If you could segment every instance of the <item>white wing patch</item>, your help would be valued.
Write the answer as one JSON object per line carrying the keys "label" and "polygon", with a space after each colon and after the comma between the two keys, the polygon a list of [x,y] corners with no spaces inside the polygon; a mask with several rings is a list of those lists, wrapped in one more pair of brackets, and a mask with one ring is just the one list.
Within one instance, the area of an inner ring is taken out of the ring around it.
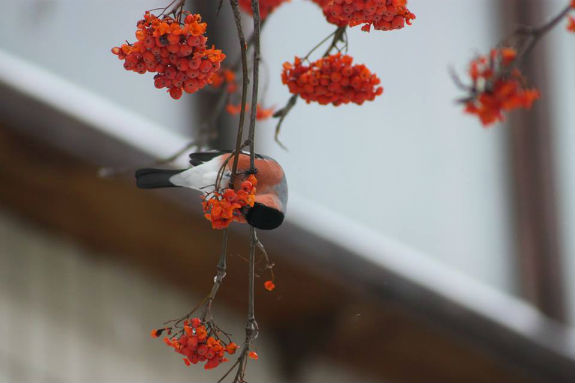
{"label": "white wing patch", "polygon": [[[222,163],[221,155],[207,162],[179,173],[171,177],[170,180],[174,185],[195,189],[207,193],[214,192],[216,179]],[[230,179],[230,172],[226,170],[220,184],[221,187],[227,187]]]}

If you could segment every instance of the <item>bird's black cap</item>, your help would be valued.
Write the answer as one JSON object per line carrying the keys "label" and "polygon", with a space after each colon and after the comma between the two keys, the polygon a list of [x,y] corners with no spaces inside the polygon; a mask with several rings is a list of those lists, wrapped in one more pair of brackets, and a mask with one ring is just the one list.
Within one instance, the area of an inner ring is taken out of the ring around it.
{"label": "bird's black cap", "polygon": [[259,229],[266,230],[270,230],[274,229],[278,227],[283,223],[284,217],[284,213],[278,210],[259,203],[255,203],[253,207],[248,210],[246,214],[246,221],[252,226]]}

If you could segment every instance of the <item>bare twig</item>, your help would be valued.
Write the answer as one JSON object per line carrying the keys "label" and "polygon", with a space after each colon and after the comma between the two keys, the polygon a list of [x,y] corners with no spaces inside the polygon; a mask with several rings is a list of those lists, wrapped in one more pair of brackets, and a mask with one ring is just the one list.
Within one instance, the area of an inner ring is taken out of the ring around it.
{"label": "bare twig", "polygon": [[259,74],[260,52],[260,23],[259,4],[259,0],[252,0],[251,4],[252,6],[254,30],[253,31],[253,61],[252,86],[250,122],[248,139],[250,144],[250,171],[255,171],[255,131],[256,117],[258,98]]}
{"label": "bare twig", "polygon": [[[240,69],[241,65],[241,55],[239,58],[235,60],[230,69],[234,71],[238,71]],[[254,31],[247,40],[247,49],[249,53],[249,51],[253,45],[255,37],[255,31]],[[265,20],[263,20],[260,24],[260,33],[263,28],[265,24]]]}
{"label": "bare twig", "polygon": [[284,120],[288,114],[295,105],[298,99],[299,98],[297,94],[293,94],[288,100],[285,106],[274,113],[273,116],[275,118],[279,118],[278,122],[275,129],[274,139],[277,144],[285,150],[288,148],[279,140],[279,134]]}
{"label": "bare twig", "polygon": [[330,45],[325,52],[322,57],[327,57],[333,50],[333,49],[337,48],[337,44],[341,41],[344,41],[345,31],[346,33],[346,27],[338,27],[335,32],[334,32],[332,41]]}
{"label": "bare twig", "polygon": [[195,313],[199,308],[203,306],[206,301],[208,297],[206,295],[206,297],[186,314],[180,318],[179,319],[171,320],[164,322],[164,325],[169,324],[174,327],[175,327],[180,323],[187,319],[189,319],[191,315]]}
{"label": "bare twig", "polygon": [[247,53],[246,41],[241,23],[241,16],[238,3],[238,0],[230,0],[230,5],[232,9],[240,44],[242,68],[242,88],[241,107],[239,123],[236,139],[236,148],[232,167],[231,184],[233,186],[237,170],[238,162],[241,150],[241,146],[243,134],[243,130],[245,115],[245,109],[247,93],[247,88],[249,79],[248,76]]}
{"label": "bare twig", "polygon": [[[302,61],[308,60],[311,54],[324,44],[326,42],[333,37],[334,37],[337,32],[338,32],[339,28],[338,28],[323,39],[310,50],[302,59]],[[332,38],[332,42],[333,44],[333,40]]]}
{"label": "bare twig", "polygon": [[179,2],[180,3],[176,4],[169,12],[168,9],[170,9],[178,0],[172,0],[167,6],[163,8],[158,8],[161,9],[162,9],[162,11],[159,16],[162,16],[167,13],[168,14],[170,14],[171,13],[181,5],[183,4],[185,0],[179,0]]}
{"label": "bare twig", "polygon": [[259,329],[255,317],[254,285],[255,273],[255,254],[257,243],[256,231],[254,227],[250,226],[250,246],[249,269],[249,284],[248,291],[249,295],[248,318],[246,325],[246,336],[238,360],[237,372],[234,379],[234,383],[240,383],[245,382],[245,372],[252,342],[257,338]]}
{"label": "bare twig", "polygon": [[[256,339],[258,335],[258,326],[255,317],[255,296],[254,292],[255,276],[255,254],[258,241],[256,232],[254,227],[250,225],[250,232],[249,281],[248,294],[249,298],[245,340],[238,361],[236,374],[234,378],[234,383],[245,382],[245,373],[247,365],[247,360],[252,341]],[[253,16],[254,30],[254,44],[252,84],[252,96],[250,122],[248,139],[250,155],[250,172],[255,172],[255,135],[256,113],[258,94],[258,89],[260,50],[260,23],[259,0],[251,0]],[[246,105],[242,103],[242,111]]]}
{"label": "bare twig", "polygon": [[265,269],[270,271],[272,279],[273,281],[274,277],[274,274],[273,269],[275,265],[276,264],[272,263],[266,250],[265,247],[258,237],[256,232],[255,238],[256,240],[256,244],[257,248],[261,251],[264,257],[264,259],[266,263]]}
{"label": "bare twig", "polygon": [[223,233],[222,246],[221,252],[217,266],[217,272],[214,278],[214,283],[206,301],[206,307],[202,319],[203,322],[212,320],[212,315],[211,310],[212,304],[218,291],[221,284],[226,275],[227,263],[226,261],[227,259],[228,231],[226,228]]}
{"label": "bare twig", "polygon": [[216,191],[221,189],[221,182],[226,172],[226,169],[229,163],[229,162],[232,158],[236,158],[236,154],[237,155],[241,154],[244,148],[249,146],[249,142],[246,140],[240,145],[239,150],[239,151],[234,150],[223,163],[218,171],[217,177],[216,178],[215,189]]}
{"label": "bare twig", "polygon": [[563,10],[548,22],[543,24],[538,27],[526,27],[520,28],[514,33],[517,35],[527,35],[527,41],[523,47],[522,51],[518,52],[518,56],[516,60],[518,60],[529,54],[539,40],[548,32],[552,29],[573,9],[570,2]]}

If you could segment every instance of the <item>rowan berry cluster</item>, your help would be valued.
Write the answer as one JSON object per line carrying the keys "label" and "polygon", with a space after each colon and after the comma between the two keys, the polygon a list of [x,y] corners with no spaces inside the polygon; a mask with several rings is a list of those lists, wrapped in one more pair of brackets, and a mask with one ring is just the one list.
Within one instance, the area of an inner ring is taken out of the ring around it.
{"label": "rowan berry cluster", "polygon": [[202,203],[205,218],[211,222],[213,229],[223,229],[227,227],[234,221],[245,222],[242,213],[242,209],[246,207],[253,207],[255,201],[255,197],[257,181],[256,177],[252,173],[247,180],[242,182],[238,191],[228,188],[221,193],[217,192],[212,193],[208,196],[204,196]]}
{"label": "rowan berry cluster", "polygon": [[322,105],[331,103],[336,106],[352,102],[360,105],[367,100],[372,101],[377,96],[383,93],[379,78],[363,65],[352,65],[353,57],[338,53],[319,59],[308,66],[304,65],[300,58],[296,57],[293,64],[288,62],[283,63],[282,82],[288,86],[290,92],[298,95],[308,103],[315,101]]}
{"label": "rowan berry cluster", "polygon": [[[260,18],[263,20],[273,11],[283,3],[290,0],[259,0],[260,14]],[[247,13],[251,15],[253,14],[251,4],[251,0],[239,0],[239,5],[242,10]]]}
{"label": "rowan berry cluster", "polygon": [[316,1],[322,8],[327,21],[340,27],[349,26],[351,27],[363,24],[361,30],[369,32],[372,26],[376,30],[386,31],[404,28],[405,24],[410,25],[415,16],[406,7],[407,0],[318,0]]}
{"label": "rowan berry cluster", "polygon": [[[163,341],[177,352],[185,356],[183,359],[186,365],[195,364],[205,361],[204,369],[211,369],[228,360],[224,357],[225,353],[231,354],[235,353],[238,347],[234,342],[226,343],[217,337],[216,332],[208,324],[204,323],[198,318],[194,318],[190,320],[185,320],[183,329],[178,336],[171,337],[164,337]],[[151,335],[158,338],[164,331],[168,331],[168,336],[171,332],[171,328],[153,329]]]}
{"label": "rowan berry cluster", "polygon": [[504,120],[503,112],[519,108],[529,109],[534,101],[539,98],[539,92],[535,89],[526,89],[525,80],[519,70],[514,65],[517,54],[516,50],[512,48],[501,48],[492,50],[489,56],[481,56],[471,62],[469,72],[472,82],[471,95],[465,104],[465,112],[477,115],[484,126]]}
{"label": "rowan berry cluster", "polygon": [[149,72],[156,72],[154,83],[157,88],[168,88],[169,94],[175,99],[179,99],[184,91],[188,93],[193,93],[201,89],[212,81],[212,76],[220,70],[220,65],[225,57],[221,50],[206,47],[207,39],[205,35],[207,24],[201,22],[201,15],[185,13],[184,23],[169,16],[165,16],[161,19],[147,11],[143,19],[137,22],[136,42],[112,48],[112,52],[124,61],[124,69],[142,74]]}

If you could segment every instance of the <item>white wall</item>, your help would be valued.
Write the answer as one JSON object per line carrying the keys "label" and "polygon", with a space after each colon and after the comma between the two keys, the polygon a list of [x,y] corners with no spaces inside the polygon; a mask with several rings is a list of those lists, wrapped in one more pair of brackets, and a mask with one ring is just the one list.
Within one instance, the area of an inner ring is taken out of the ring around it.
{"label": "white wall", "polygon": [[[498,40],[492,1],[462,0],[425,1],[411,0],[408,7],[418,16],[413,26],[400,31],[365,33],[356,28],[349,32],[349,51],[357,63],[364,63],[381,78],[385,93],[375,101],[362,106],[346,105],[340,107],[307,105],[300,100],[285,121],[281,138],[290,150],[285,152],[272,142],[274,123],[261,126],[260,148],[278,158],[286,166],[291,192],[330,209],[341,215],[422,251],[434,258],[483,282],[510,293],[516,292],[512,260],[512,239],[510,203],[507,199],[507,165],[504,126],[499,125],[485,131],[476,119],[465,114],[453,102],[461,94],[450,79],[447,68],[451,65],[464,75],[468,62],[475,54],[488,51]],[[263,54],[270,73],[270,91],[266,102],[280,107],[290,96],[280,80],[281,64],[297,55],[301,56],[335,28],[325,23],[321,11],[310,1],[294,1],[280,8],[269,20],[263,33]]]}
{"label": "white wall", "polygon": [[[200,365],[186,367],[181,356],[165,345],[162,340],[152,338],[149,332],[167,320],[180,317],[196,305],[205,292],[183,292],[136,270],[134,266],[115,260],[114,255],[97,253],[63,237],[54,234],[0,209],[0,339],[0,382],[150,381],[154,382],[217,381],[227,371],[234,359],[213,370],[207,371]],[[254,344],[260,358],[256,361],[249,360],[246,378],[251,382],[273,382],[282,380],[279,367],[278,353],[265,326],[260,325],[260,335]],[[303,362],[301,380],[308,382],[343,381],[357,381],[364,377],[322,358],[312,358]],[[215,319],[222,329],[231,333],[234,341],[240,345],[244,335],[245,316],[227,309],[224,304],[216,299],[214,306]]]}
{"label": "white wall", "polygon": [[[182,316],[202,298],[197,292],[185,294],[142,274],[129,265],[116,263],[112,255],[97,254],[70,241],[53,235],[0,210],[0,338],[0,382],[36,382],[119,381],[217,381],[232,363],[226,363],[211,371],[205,371],[201,365],[186,367],[180,355],[174,352],[160,340],[149,337],[150,331],[165,321]],[[255,344],[261,359],[249,363],[248,378],[252,381],[266,381],[277,380],[277,355],[263,329],[262,334]],[[245,318],[227,310],[216,302],[215,313],[219,326],[233,334],[237,344],[241,343]]]}
{"label": "white wall", "polygon": [[111,48],[120,44],[125,40],[134,41],[137,20],[141,19],[145,10],[164,6],[170,2],[159,0],[105,0],[89,1],[67,0],[20,0],[2,2],[3,21],[0,25],[0,49],[16,55],[44,68],[63,78],[89,90],[170,129],[190,134],[190,115],[193,111],[193,104],[189,101],[193,95],[184,96],[176,102],[163,90],[156,89],[153,84],[153,74],[140,75],[133,72],[127,72],[123,67],[123,62],[110,52]]}
{"label": "white wall", "polygon": [[[557,169],[554,176],[558,184],[557,186],[559,201],[558,205],[559,212],[562,246],[562,253],[565,257],[563,267],[564,277],[567,282],[567,300],[570,311],[570,321],[575,326],[575,279],[574,275],[575,265],[575,123],[575,36],[565,31],[566,22],[564,22],[549,34],[544,41],[547,47],[545,53],[550,59],[552,67],[551,88],[554,92],[551,107],[553,119],[554,152]],[[549,17],[563,7],[565,2],[560,0],[548,1],[547,9]]]}

